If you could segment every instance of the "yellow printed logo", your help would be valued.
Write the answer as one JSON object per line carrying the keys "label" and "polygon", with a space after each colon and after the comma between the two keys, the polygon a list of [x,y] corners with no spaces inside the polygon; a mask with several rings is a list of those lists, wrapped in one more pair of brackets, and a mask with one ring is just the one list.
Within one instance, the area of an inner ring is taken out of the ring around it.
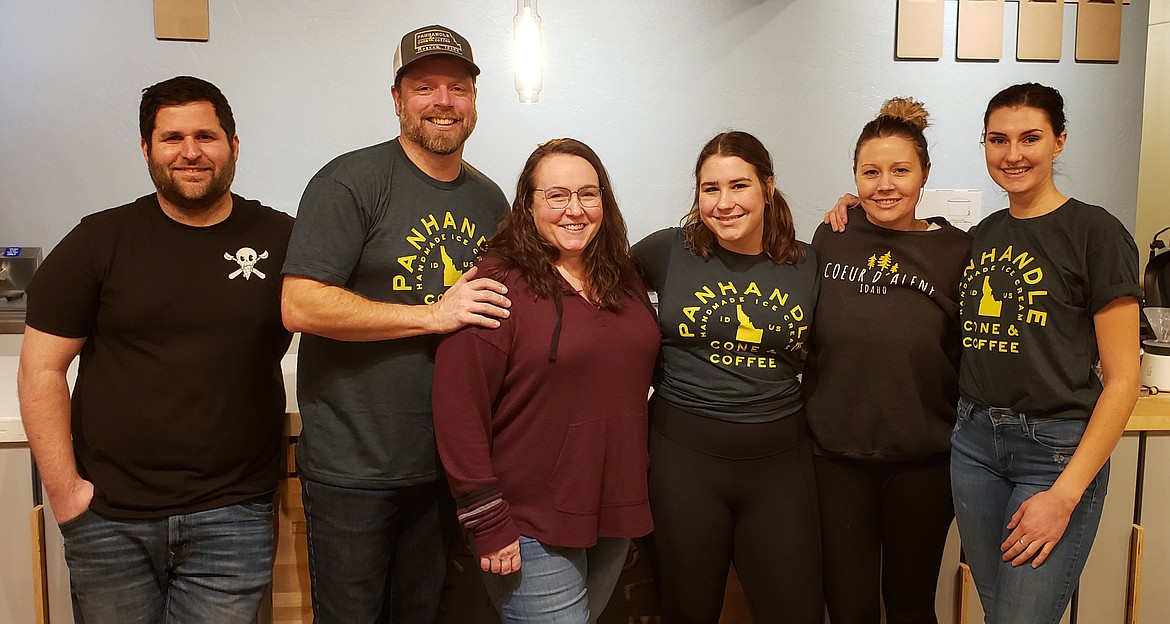
{"label": "yellow printed logo", "polygon": [[797,351],[802,348],[809,326],[802,306],[796,301],[790,301],[789,294],[777,289],[766,292],[754,281],[744,282],[724,281],[711,286],[704,286],[693,293],[692,305],[684,305],[681,310],[683,317],[677,328],[679,337],[704,339],[710,350],[705,356],[713,364],[740,369],[778,368],[777,355],[783,351]]}
{"label": "yellow printed logo", "polygon": [[419,219],[419,225],[410,229],[404,240],[416,253],[408,253],[398,257],[397,262],[407,273],[393,276],[392,288],[399,291],[422,291],[424,303],[433,303],[441,299],[442,293],[457,281],[463,273],[474,265],[486,237],[476,223],[465,217],[457,217],[448,211],[441,214],[427,214]]}
{"label": "yellow printed logo", "polygon": [[980,316],[995,317],[1001,316],[1002,305],[1002,301],[996,300],[990,282],[990,276],[985,276],[982,289],[983,295],[980,300],[978,313]]}
{"label": "yellow printed logo", "polygon": [[736,335],[736,340],[742,342],[746,342],[758,344],[762,341],[763,334],[763,330],[753,326],[749,317],[743,310],[742,304],[736,305],[737,318],[739,322]]}
{"label": "yellow printed logo", "polygon": [[1043,285],[1044,271],[1034,255],[1026,251],[1018,251],[1010,245],[1005,248],[992,248],[973,256],[964,273],[960,306],[962,318],[963,347],[987,352],[1013,354],[1021,353],[1020,332],[1027,326],[1046,328],[1048,313],[1042,307],[1049,293]]}
{"label": "yellow printed logo", "polygon": [[897,273],[900,265],[892,260],[892,251],[887,251],[879,256],[876,254],[870,256],[867,262],[867,268],[873,269],[876,268],[882,271],[887,271],[891,273]]}
{"label": "yellow printed logo", "polygon": [[891,287],[909,288],[918,290],[928,296],[933,296],[936,290],[932,283],[918,275],[913,263],[904,272],[890,250],[880,254],[874,253],[868,258],[863,266],[839,262],[827,262],[821,276],[824,283],[843,283],[856,286],[856,292],[863,295],[883,296],[889,294]]}
{"label": "yellow printed logo", "polygon": [[449,287],[455,284],[464,272],[456,268],[453,260],[444,247],[440,245],[440,250],[444,273],[443,274],[443,286]]}

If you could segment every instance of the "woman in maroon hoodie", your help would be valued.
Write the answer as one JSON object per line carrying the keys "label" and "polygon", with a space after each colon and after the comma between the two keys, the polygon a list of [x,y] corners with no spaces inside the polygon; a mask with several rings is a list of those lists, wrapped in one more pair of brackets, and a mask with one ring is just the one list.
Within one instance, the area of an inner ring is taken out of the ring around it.
{"label": "woman in maroon hoodie", "polygon": [[595,622],[607,602],[624,563],[630,538],[647,534],[652,529],[647,492],[647,395],[659,345],[656,319],[628,253],[627,231],[602,162],[589,147],[574,139],[557,139],[540,145],[529,158],[517,182],[516,200],[489,243],[478,271],[505,284],[513,305],[498,329],[469,326],[442,339],[436,355],[433,400],[436,440],[463,526],[480,561],[489,596],[505,622]]}

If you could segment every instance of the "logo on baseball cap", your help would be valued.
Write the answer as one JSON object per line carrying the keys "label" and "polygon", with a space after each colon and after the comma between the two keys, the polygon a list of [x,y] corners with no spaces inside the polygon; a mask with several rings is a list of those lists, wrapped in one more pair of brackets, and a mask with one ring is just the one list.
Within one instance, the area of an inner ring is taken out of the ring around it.
{"label": "logo on baseball cap", "polygon": [[470,44],[466,39],[451,29],[436,24],[415,30],[403,36],[395,52],[393,66],[396,79],[408,65],[422,58],[435,55],[447,55],[463,60],[467,65],[472,76],[479,76],[480,70],[474,62]]}

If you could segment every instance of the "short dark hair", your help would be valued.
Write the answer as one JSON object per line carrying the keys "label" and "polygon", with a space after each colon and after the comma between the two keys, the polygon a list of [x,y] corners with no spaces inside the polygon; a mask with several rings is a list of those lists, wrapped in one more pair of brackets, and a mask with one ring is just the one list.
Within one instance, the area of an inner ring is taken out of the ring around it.
{"label": "short dark hair", "polygon": [[983,122],[983,130],[986,131],[990,115],[995,111],[1002,108],[1030,107],[1039,109],[1047,116],[1054,134],[1058,136],[1065,132],[1067,121],[1064,111],[1064,99],[1057,89],[1036,83],[1023,83],[1011,86],[1004,89],[991,98],[986,109]]}
{"label": "short dark hair", "polygon": [[231,108],[225,96],[214,84],[201,79],[189,76],[178,76],[144,88],[140,105],[140,131],[142,140],[149,145],[159,109],[168,106],[173,106],[196,102],[210,102],[214,108],[220,125],[230,141],[236,134],[236,126]]}
{"label": "short dark hair", "polygon": [[[710,258],[717,244],[715,235],[702,220],[699,207],[701,169],[708,159],[715,156],[738,157],[753,167],[762,189],[766,193],[766,183],[769,178],[775,179],[772,157],[762,143],[753,135],[739,130],[717,134],[701,150],[695,165],[695,197],[691,210],[683,217],[682,226],[686,247],[706,260]],[[796,264],[805,258],[803,247],[796,241],[794,222],[791,210],[776,184],[770,197],[765,195],[762,249],[775,264]]]}
{"label": "short dark hair", "polygon": [[527,160],[517,182],[516,194],[510,210],[502,219],[498,230],[485,245],[485,251],[503,259],[500,273],[491,277],[500,277],[511,269],[519,270],[536,296],[553,299],[560,287],[558,274],[554,266],[559,254],[558,250],[541,236],[537,230],[532,212],[536,186],[535,175],[538,166],[545,158],[560,154],[580,157],[588,162],[597,174],[602,195],[602,217],[599,230],[584,252],[583,257],[589,291],[598,306],[611,311],[620,309],[623,295],[635,295],[636,270],[629,256],[627,227],[621,213],[607,172],[598,155],[587,145],[577,139],[561,138],[548,141],[538,146]]}

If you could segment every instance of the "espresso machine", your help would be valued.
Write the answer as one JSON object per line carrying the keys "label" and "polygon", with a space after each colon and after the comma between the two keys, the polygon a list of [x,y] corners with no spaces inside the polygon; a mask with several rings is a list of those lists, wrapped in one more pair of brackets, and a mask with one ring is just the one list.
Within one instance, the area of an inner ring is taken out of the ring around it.
{"label": "espresso machine", "polygon": [[1144,322],[1142,347],[1144,351],[1141,368],[1141,384],[1165,392],[1170,392],[1170,250],[1160,237],[1170,231],[1169,226],[1156,233],[1150,245],[1150,256],[1144,272]]}
{"label": "espresso machine", "polygon": [[24,296],[26,288],[41,261],[42,253],[39,247],[9,247],[0,247],[0,333],[23,333],[26,307]]}

